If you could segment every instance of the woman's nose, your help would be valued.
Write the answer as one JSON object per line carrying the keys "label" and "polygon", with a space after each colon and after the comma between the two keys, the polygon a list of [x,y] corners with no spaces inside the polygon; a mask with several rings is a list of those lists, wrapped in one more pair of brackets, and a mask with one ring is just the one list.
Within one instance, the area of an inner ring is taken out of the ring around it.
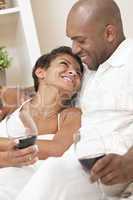
{"label": "woman's nose", "polygon": [[69,72],[69,75],[74,76],[78,75],[77,74],[75,70],[69,70],[68,74]]}

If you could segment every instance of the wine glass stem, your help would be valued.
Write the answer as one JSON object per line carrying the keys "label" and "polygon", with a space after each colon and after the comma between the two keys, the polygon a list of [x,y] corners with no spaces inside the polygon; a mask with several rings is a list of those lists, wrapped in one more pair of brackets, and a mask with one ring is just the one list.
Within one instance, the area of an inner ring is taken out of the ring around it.
{"label": "wine glass stem", "polygon": [[107,198],[104,192],[101,181],[99,178],[97,181],[97,185],[99,189],[101,194],[99,200],[107,200]]}

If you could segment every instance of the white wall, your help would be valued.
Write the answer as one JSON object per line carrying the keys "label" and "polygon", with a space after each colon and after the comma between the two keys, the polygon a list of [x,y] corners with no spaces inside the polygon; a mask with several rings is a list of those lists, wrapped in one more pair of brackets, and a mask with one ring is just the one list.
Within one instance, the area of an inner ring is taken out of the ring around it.
{"label": "white wall", "polygon": [[133,0],[115,0],[119,6],[121,11],[123,21],[124,27],[125,32],[126,36],[131,37],[133,38],[133,27],[132,23],[133,13]]}
{"label": "white wall", "polygon": [[40,44],[40,45],[42,52],[52,49],[56,47],[64,44],[69,45],[71,45],[70,40],[66,37],[65,36],[65,27],[66,17],[69,10],[73,4],[74,4],[75,0],[31,0],[32,5],[33,9],[33,13],[35,17],[35,21],[38,33]]}
{"label": "white wall", "polygon": [[[35,18],[36,25],[39,38],[42,53],[43,52],[45,52],[60,45],[65,44],[71,45],[70,41],[65,35],[65,27],[66,17],[68,13],[69,10],[76,0],[31,0],[33,11]],[[116,0],[120,8],[122,13],[122,17],[124,25],[126,36],[133,37],[132,15],[133,1],[133,0]]]}

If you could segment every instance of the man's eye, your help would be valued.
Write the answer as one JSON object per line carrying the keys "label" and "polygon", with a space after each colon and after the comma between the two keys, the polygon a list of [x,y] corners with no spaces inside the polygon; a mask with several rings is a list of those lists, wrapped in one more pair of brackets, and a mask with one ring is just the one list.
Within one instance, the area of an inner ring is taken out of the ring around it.
{"label": "man's eye", "polygon": [[85,41],[86,40],[78,40],[78,43],[83,44]]}

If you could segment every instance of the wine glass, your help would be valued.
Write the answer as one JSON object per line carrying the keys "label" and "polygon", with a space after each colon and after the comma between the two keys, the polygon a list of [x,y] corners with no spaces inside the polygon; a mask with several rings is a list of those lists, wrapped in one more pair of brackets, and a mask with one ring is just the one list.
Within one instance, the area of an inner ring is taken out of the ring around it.
{"label": "wine glass", "polygon": [[[93,136],[89,138],[90,137],[85,138],[85,136],[81,133],[79,133],[83,131],[80,128],[74,136],[75,151],[78,159],[83,168],[86,173],[90,172],[90,171],[94,165],[98,160],[103,158],[106,154],[106,149],[104,141],[102,137],[102,136],[97,134],[97,137]],[[102,186],[100,179],[98,179],[97,184],[98,188],[99,188],[101,195],[99,199],[99,200],[103,200],[107,199],[103,189]]]}
{"label": "wine glass", "polygon": [[[75,150],[77,157],[83,168],[87,173],[91,170],[94,165],[98,160],[103,158],[106,155],[110,153],[114,153],[120,155],[126,154],[127,148],[128,150],[132,143],[132,141],[128,135],[122,137],[122,136],[118,130],[113,132],[114,133],[107,133],[103,135],[102,134],[98,129],[93,132],[97,134],[89,135],[87,128],[81,128],[74,136]],[[109,186],[104,185],[102,184],[100,179],[98,179],[97,184],[101,193],[100,200],[104,200],[108,198],[110,196],[117,199],[121,193],[125,188],[127,185],[127,183],[123,184],[117,184]]]}
{"label": "wine glass", "polygon": [[17,111],[12,114],[8,115],[6,119],[6,126],[7,134],[9,138],[9,139],[17,141],[16,148],[21,149],[22,149],[34,144],[36,140],[37,136],[37,127],[33,119],[29,113],[25,111],[23,111],[17,112]]}

